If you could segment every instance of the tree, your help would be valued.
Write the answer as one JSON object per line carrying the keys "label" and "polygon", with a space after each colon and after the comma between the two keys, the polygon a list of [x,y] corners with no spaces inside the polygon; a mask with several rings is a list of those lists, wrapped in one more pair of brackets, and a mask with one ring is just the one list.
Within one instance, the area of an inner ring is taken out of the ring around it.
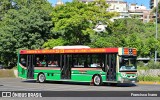
{"label": "tree", "polygon": [[8,10],[14,7],[12,5],[12,0],[1,0],[0,3],[0,22],[3,18],[3,17]]}
{"label": "tree", "polygon": [[[137,48],[138,52],[138,55],[142,57],[153,57],[154,55],[155,48],[156,46],[158,50],[159,48],[159,36],[157,41],[155,38],[155,25],[152,23],[144,23],[140,21],[137,19],[118,19],[120,20],[116,20],[113,25],[113,34],[116,34],[116,36],[119,41],[119,46],[126,47],[132,47]],[[158,26],[159,28],[160,26],[160,25]],[[160,33],[160,30],[159,31]]]}
{"label": "tree", "polygon": [[[110,26],[111,31],[112,32],[108,33],[105,32],[93,35],[92,38],[93,42],[89,44],[92,47],[122,47],[137,48],[138,52],[138,56],[145,57],[153,57],[154,55],[155,49],[156,47],[159,53],[160,49],[160,41],[159,43],[160,38],[159,38],[160,36],[158,36],[158,40],[155,39],[155,25],[152,23],[142,23],[144,22],[137,20],[139,19],[133,19],[128,18],[124,19],[119,19],[115,20],[111,27]],[[160,27],[159,23],[158,26],[159,27]],[[160,33],[160,30],[159,31]]]}
{"label": "tree", "polygon": [[144,24],[143,22],[138,19],[132,18],[134,19],[130,18],[125,18],[123,19],[119,19],[114,21],[113,25],[113,29],[112,29],[114,34],[129,34],[136,33],[140,33],[145,31]]}
{"label": "tree", "polygon": [[97,24],[100,22],[104,24],[110,25],[110,23],[111,23],[109,19],[116,15],[118,13],[112,12],[108,12],[105,10],[109,7],[108,6],[105,1],[106,0],[99,0],[92,2],[88,2],[90,3],[86,4],[77,0],[73,0],[73,2],[69,3],[69,2],[64,5],[62,5],[54,7],[53,11],[52,12],[52,20],[54,24],[53,32],[59,32],[59,36],[63,38],[63,39],[68,41],[66,42],[71,45],[74,44],[74,45],[79,44],[86,44],[91,42],[90,37],[92,34],[96,34],[95,33],[93,29],[96,25]]}
{"label": "tree", "polygon": [[[41,48],[42,44],[53,34],[50,34],[50,30],[53,24],[52,25],[51,17],[48,15],[50,14],[52,10],[52,6],[45,0],[13,0],[12,3],[14,3],[14,9],[9,9],[5,14],[3,17],[3,19],[0,23],[0,47],[1,60],[4,61],[7,66],[9,66],[9,63],[15,63],[16,55],[17,51],[20,49],[36,49]],[[10,60],[10,61],[8,60],[9,58]]]}
{"label": "tree", "polygon": [[66,44],[66,41],[61,38],[57,38],[59,39],[49,39],[48,41],[44,43],[42,47],[48,49],[50,49],[56,46],[61,46]]}

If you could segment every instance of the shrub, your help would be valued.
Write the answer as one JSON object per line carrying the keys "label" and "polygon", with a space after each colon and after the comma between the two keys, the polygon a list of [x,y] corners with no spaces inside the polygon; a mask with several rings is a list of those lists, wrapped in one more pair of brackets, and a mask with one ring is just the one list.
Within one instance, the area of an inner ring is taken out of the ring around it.
{"label": "shrub", "polygon": [[149,62],[147,66],[149,69],[160,69],[160,62],[155,63],[153,60]]}
{"label": "shrub", "polygon": [[144,65],[143,61],[138,61],[137,64],[137,66],[141,67],[145,66]]}
{"label": "shrub", "polygon": [[139,61],[137,64],[137,69],[139,70],[143,69],[146,70],[150,68],[146,67],[148,66],[144,64],[143,61]]}
{"label": "shrub", "polygon": [[152,59],[151,61],[147,62],[149,63],[145,65],[142,61],[141,61],[137,63],[138,69],[138,70],[143,69],[147,70],[148,69],[160,69],[160,62],[155,63]]}

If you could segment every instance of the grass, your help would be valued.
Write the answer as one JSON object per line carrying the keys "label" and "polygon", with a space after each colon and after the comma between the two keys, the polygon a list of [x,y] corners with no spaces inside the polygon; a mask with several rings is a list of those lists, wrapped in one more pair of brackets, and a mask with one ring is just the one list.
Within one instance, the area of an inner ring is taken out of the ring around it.
{"label": "grass", "polygon": [[160,82],[160,76],[155,76],[157,77],[153,76],[138,76],[138,80],[141,81],[151,81],[156,82],[154,81],[159,82]]}
{"label": "grass", "polygon": [[15,77],[13,69],[0,69],[0,78],[11,77]]}

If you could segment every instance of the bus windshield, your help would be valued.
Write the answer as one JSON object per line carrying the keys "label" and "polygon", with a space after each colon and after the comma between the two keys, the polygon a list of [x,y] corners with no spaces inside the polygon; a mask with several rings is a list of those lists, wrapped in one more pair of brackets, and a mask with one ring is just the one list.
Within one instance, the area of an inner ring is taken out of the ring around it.
{"label": "bus windshield", "polygon": [[132,57],[122,57],[120,63],[120,71],[135,71],[137,69],[136,62],[136,57],[130,56]]}

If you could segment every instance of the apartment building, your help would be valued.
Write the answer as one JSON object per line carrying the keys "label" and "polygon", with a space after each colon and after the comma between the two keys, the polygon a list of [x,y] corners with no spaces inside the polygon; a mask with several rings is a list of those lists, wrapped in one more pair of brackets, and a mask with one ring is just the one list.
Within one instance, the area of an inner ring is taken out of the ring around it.
{"label": "apartment building", "polygon": [[133,3],[129,5],[129,7],[128,12],[131,18],[137,18],[141,20],[145,23],[149,22],[150,20],[150,16],[151,10],[147,9],[145,6],[141,5],[140,6],[136,4],[133,4]]}
{"label": "apartment building", "polygon": [[[114,21],[115,19],[126,18],[131,18],[135,17],[138,18],[144,22],[149,22],[150,20],[150,14],[151,10],[148,10],[145,6],[141,5],[140,6],[136,4],[132,4],[134,3],[128,5],[126,1],[125,3],[124,0],[106,0],[106,3],[110,4],[109,5],[109,9],[108,7],[107,11],[112,12],[114,11],[119,12],[120,15],[118,17],[114,17],[110,20]],[[96,0],[78,0],[83,2],[85,3],[92,2]]]}
{"label": "apartment building", "polygon": [[112,21],[116,19],[125,18],[129,18],[130,16],[128,12],[128,7],[127,2],[122,1],[124,0],[119,1],[121,0],[111,0],[109,1],[110,0],[106,1],[109,5],[109,8],[106,10],[110,12],[115,12],[113,11],[118,12],[119,12],[119,16],[115,17],[114,17],[111,19]]}
{"label": "apartment building", "polygon": [[160,0],[150,0],[150,9],[154,9],[152,8],[156,7],[156,2],[158,1],[159,3]]}

